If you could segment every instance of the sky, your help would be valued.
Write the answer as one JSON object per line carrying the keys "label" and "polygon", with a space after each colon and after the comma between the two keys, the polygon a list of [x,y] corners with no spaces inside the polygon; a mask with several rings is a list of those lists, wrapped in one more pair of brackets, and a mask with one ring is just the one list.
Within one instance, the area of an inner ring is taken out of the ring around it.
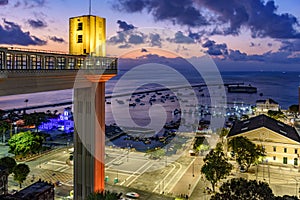
{"label": "sky", "polygon": [[[272,1],[254,0],[100,0],[91,0],[92,14],[106,18],[107,55],[119,57],[140,58],[166,57],[170,58],[177,57],[189,58],[194,57],[200,57],[206,54],[210,55],[221,70],[261,70],[300,71],[300,5],[299,0],[276,0]],[[1,15],[0,24],[0,46],[10,46],[26,48],[68,52],[68,18],[89,14],[89,0],[0,0]]]}

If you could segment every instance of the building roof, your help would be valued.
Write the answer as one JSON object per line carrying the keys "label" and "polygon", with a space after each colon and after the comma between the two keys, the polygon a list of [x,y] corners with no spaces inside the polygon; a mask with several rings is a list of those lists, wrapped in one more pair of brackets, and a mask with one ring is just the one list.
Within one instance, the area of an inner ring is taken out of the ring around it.
{"label": "building roof", "polygon": [[263,127],[264,127],[273,131],[283,136],[293,140],[300,143],[300,137],[298,133],[295,129],[294,127],[290,126],[263,114],[258,116],[251,118],[247,120],[239,121],[235,122],[228,135],[228,137],[234,136],[253,130]]}
{"label": "building roof", "polygon": [[28,200],[33,199],[38,195],[39,195],[49,189],[54,188],[54,185],[47,182],[45,182],[40,180],[18,192],[11,196],[14,197],[16,199]]}
{"label": "building roof", "polygon": [[257,100],[256,103],[261,103],[265,104],[267,100],[268,101],[269,101],[270,104],[279,104],[277,102],[270,98],[271,99],[261,100]]}

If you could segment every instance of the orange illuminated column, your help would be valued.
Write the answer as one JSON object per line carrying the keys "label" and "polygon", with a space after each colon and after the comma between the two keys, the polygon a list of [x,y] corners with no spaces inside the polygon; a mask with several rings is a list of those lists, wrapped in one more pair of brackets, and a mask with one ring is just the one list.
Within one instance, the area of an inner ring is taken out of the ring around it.
{"label": "orange illuminated column", "polygon": [[87,76],[87,79],[95,84],[96,84],[95,93],[95,122],[94,145],[94,191],[103,191],[105,188],[105,184],[104,180],[105,176],[105,82],[111,78],[116,75],[89,75],[91,76]]}
{"label": "orange illuminated column", "polygon": [[105,149],[105,83],[103,83],[99,82],[96,89],[95,100],[96,121],[95,126],[95,149],[94,156],[95,154],[94,161],[94,191],[103,191],[105,187],[104,183],[105,173],[105,165],[104,161]]}

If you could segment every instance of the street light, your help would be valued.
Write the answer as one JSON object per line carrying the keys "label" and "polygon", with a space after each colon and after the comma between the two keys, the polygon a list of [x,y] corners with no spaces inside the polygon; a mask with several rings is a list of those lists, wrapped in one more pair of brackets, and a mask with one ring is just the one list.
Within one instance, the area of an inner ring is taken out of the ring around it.
{"label": "street light", "polygon": [[27,105],[27,104],[29,100],[27,99],[24,100],[24,101],[26,105],[24,112],[24,115],[26,113]]}
{"label": "street light", "polygon": [[129,160],[129,152],[130,146],[129,148],[129,143],[127,143],[127,163]]}
{"label": "street light", "polygon": [[194,163],[195,159],[193,162],[192,169],[192,176],[195,177],[194,172]]}

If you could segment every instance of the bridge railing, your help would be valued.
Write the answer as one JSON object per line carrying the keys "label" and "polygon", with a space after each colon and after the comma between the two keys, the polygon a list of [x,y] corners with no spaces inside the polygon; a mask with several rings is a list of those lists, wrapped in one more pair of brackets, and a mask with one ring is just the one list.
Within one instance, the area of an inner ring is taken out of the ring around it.
{"label": "bridge railing", "polygon": [[32,51],[20,49],[2,48],[0,46],[0,70],[20,71],[27,70],[74,70],[85,69],[108,70],[104,73],[117,73],[117,58],[107,57],[92,56],[80,55],[74,55],[41,51]]}

